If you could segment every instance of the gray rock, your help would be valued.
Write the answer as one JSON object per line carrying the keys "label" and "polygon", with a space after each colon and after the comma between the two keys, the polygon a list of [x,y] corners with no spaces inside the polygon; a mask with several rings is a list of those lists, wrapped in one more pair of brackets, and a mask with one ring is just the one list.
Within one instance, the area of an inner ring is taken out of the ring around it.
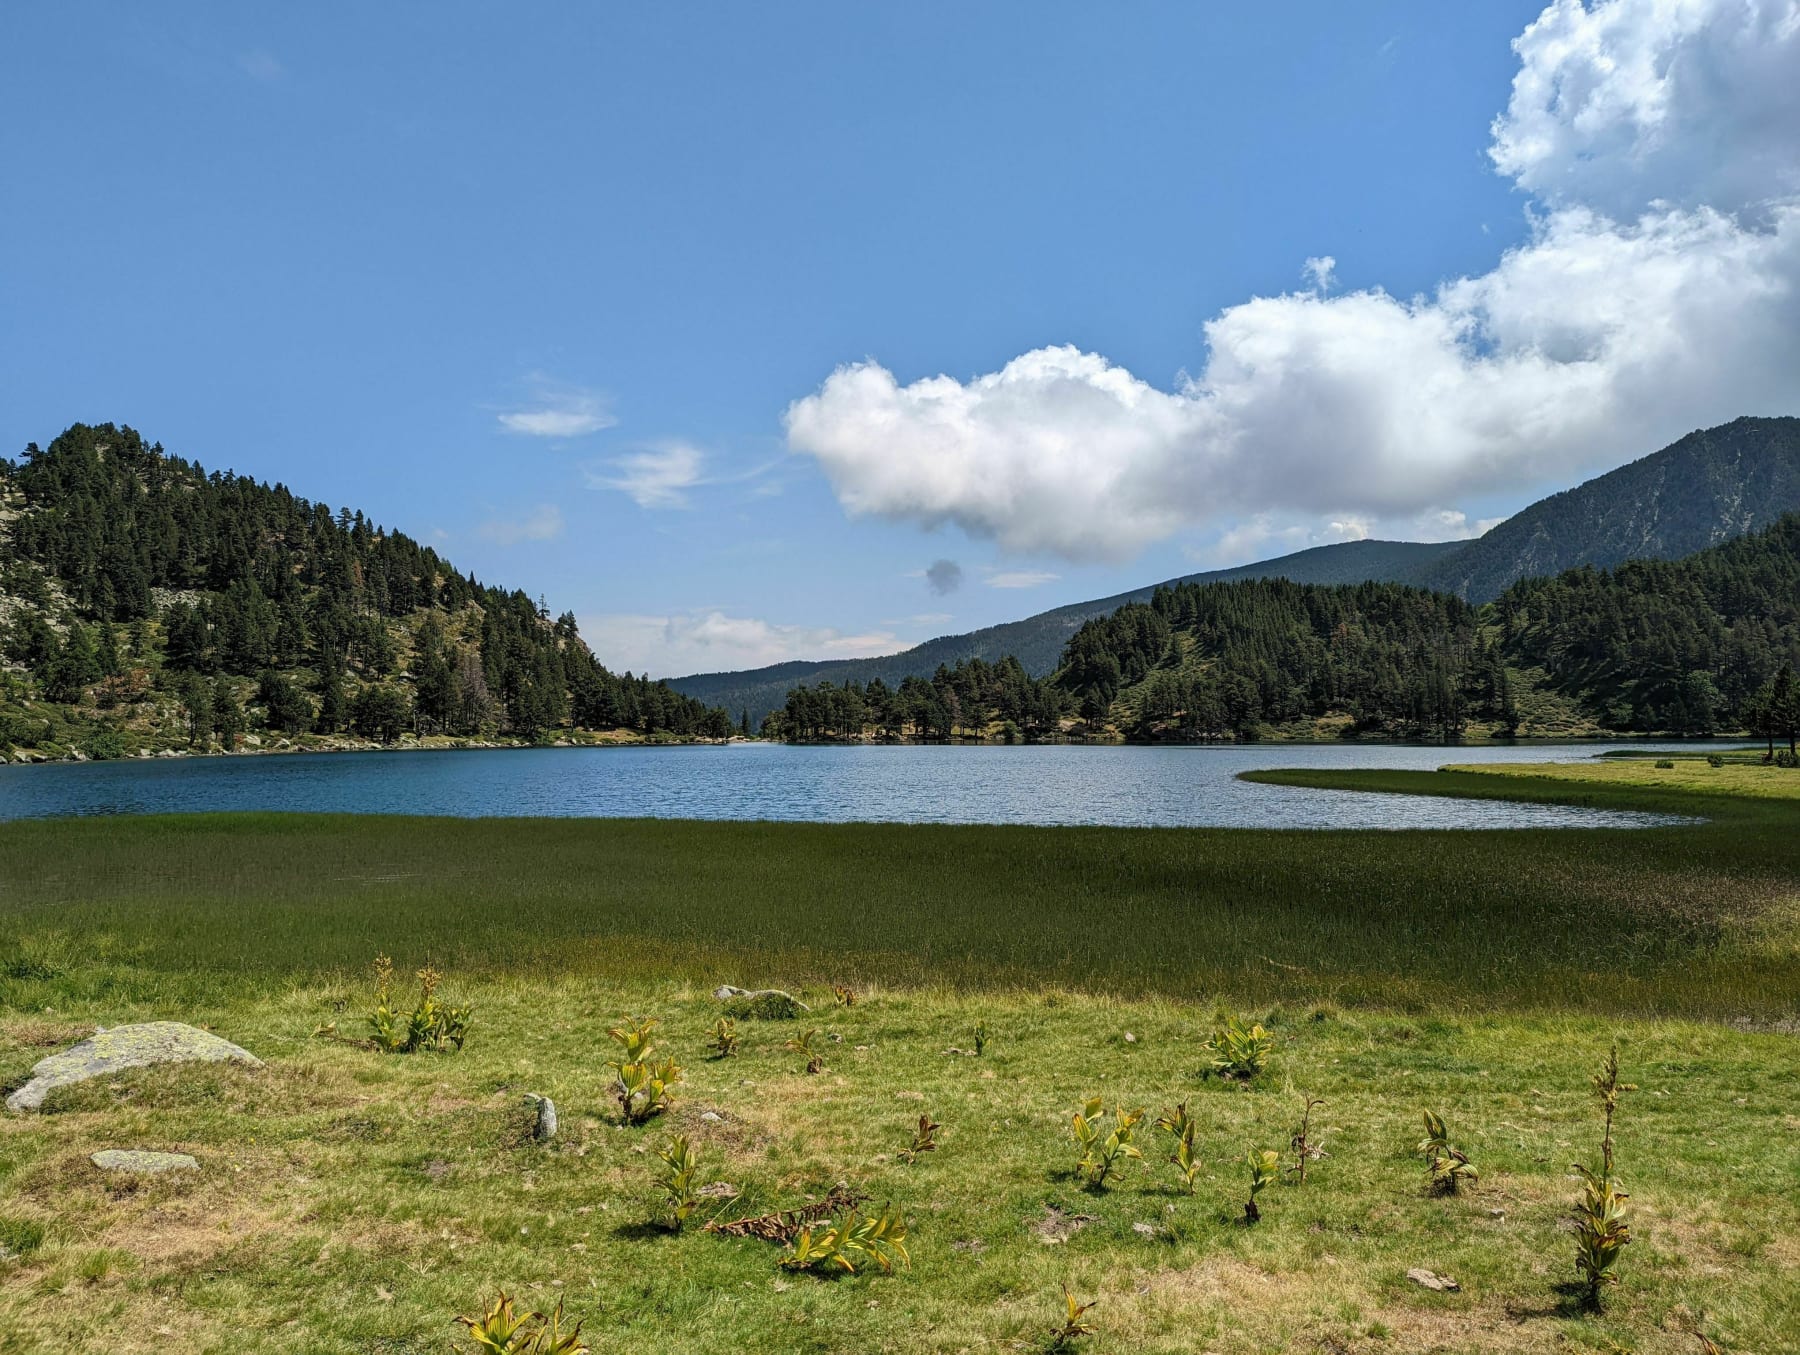
{"label": "gray rock", "polygon": [[726,1004],[725,1011],[729,1016],[754,1019],[795,1019],[812,1009],[788,992],[776,989],[748,990],[723,984],[713,993],[716,999]]}
{"label": "gray rock", "polygon": [[189,1154],[134,1150],[102,1150],[92,1154],[90,1159],[95,1166],[104,1170],[146,1174],[157,1174],[198,1169],[198,1162]]}
{"label": "gray rock", "polygon": [[551,1098],[531,1093],[525,1095],[526,1102],[536,1107],[536,1117],[533,1128],[533,1138],[539,1141],[549,1141],[555,1138],[558,1131],[558,1118],[555,1103]]}
{"label": "gray rock", "polygon": [[1411,1268],[1406,1271],[1406,1279],[1424,1288],[1437,1292],[1460,1292],[1460,1286],[1456,1281],[1447,1276],[1440,1275],[1423,1268]]}
{"label": "gray rock", "polygon": [[239,1046],[183,1023],[163,1021],[97,1029],[94,1036],[64,1051],[48,1056],[34,1065],[32,1078],[6,1099],[6,1108],[13,1111],[39,1110],[50,1091],[131,1068],[181,1062],[235,1062],[259,1068],[263,1062]]}

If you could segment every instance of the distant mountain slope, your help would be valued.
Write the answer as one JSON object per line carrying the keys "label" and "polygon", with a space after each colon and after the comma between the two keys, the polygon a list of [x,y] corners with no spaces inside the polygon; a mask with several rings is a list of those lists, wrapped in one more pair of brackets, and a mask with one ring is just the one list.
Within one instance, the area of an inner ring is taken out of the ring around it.
{"label": "distant mountain slope", "polygon": [[747,710],[753,725],[768,711],[782,706],[791,687],[826,681],[867,683],[877,678],[894,687],[909,675],[928,677],[941,665],[953,666],[960,660],[979,658],[992,662],[1013,654],[1033,677],[1045,675],[1057,668],[1064,645],[1085,620],[1110,613],[1128,602],[1149,600],[1157,588],[1184,582],[1214,582],[1279,577],[1302,583],[1413,582],[1431,566],[1464,543],[1414,543],[1365,540],[1311,548],[1274,559],[1186,576],[1101,599],[1070,604],[1018,621],[935,639],[897,654],[865,659],[790,662],[753,670],[682,677],[668,682],[674,690],[735,714]]}
{"label": "distant mountain slope", "polygon": [[1800,509],[1800,418],[1744,418],[1720,427],[1693,432],[1667,448],[1568,490],[1538,501],[1429,568],[1416,582],[1478,602],[1491,600],[1520,578],[1551,575],[1585,564],[1606,568],[1634,559],[1676,559],[1774,523],[1783,513]]}
{"label": "distant mountain slope", "polygon": [[747,709],[753,721],[780,705],[793,685],[880,679],[894,687],[907,675],[930,676],[940,664],[1015,655],[1034,677],[1054,671],[1063,647],[1082,623],[1133,601],[1147,601],[1158,586],[1267,578],[1310,584],[1403,583],[1454,593],[1476,603],[1492,600],[1518,579],[1555,574],[1587,563],[1605,568],[1638,558],[1677,558],[1769,525],[1784,513],[1800,510],[1800,417],[1748,418],[1691,434],[1661,451],[1531,505],[1473,541],[1430,544],[1364,541],[1325,546],[1239,567],[1197,574],[1093,601],[1074,603],[1018,621],[933,640],[902,653],[873,659],[793,663],[742,672],[693,675],[669,682],[676,690],[736,713]]}

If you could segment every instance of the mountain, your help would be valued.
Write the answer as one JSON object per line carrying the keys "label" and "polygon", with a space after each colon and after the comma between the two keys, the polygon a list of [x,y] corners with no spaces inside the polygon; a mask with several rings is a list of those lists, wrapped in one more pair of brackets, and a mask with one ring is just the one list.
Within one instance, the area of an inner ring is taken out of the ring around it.
{"label": "mountain", "polygon": [[1119,735],[1144,742],[1364,737],[1455,741],[1472,736],[1599,734],[1605,731],[1707,735],[1744,728],[1789,742],[1800,728],[1800,694],[1792,675],[1800,660],[1800,513],[1678,561],[1632,561],[1610,571],[1584,566],[1553,577],[1520,580],[1491,604],[1395,583],[1301,584],[1278,578],[1177,584],[1080,626],[1054,676],[1033,680],[1015,660],[969,660],[890,688],[886,683],[798,686],[771,719],[770,731],[793,740],[881,737],[1038,739]]}
{"label": "mountain", "polygon": [[600,730],[610,738],[722,736],[732,731],[726,715],[656,683],[609,672],[583,643],[570,613],[553,620],[525,593],[484,585],[406,535],[269,485],[172,457],[128,427],[76,425],[16,463],[0,457],[0,755],[109,757],[269,738],[305,745],[356,735],[386,743],[413,736],[529,742]]}
{"label": "mountain", "polygon": [[1716,428],[1693,432],[1668,447],[1573,488],[1540,500],[1438,561],[1414,582],[1476,601],[1490,601],[1517,579],[1553,575],[1582,564],[1606,568],[1634,559],[1676,559],[1763,527],[1800,506],[1800,418],[1742,418]]}
{"label": "mountain", "polygon": [[863,659],[793,661],[754,670],[688,676],[669,680],[672,689],[734,713],[747,711],[753,724],[784,703],[791,687],[822,682],[866,684],[877,679],[896,689],[907,676],[928,677],[939,668],[975,658],[994,663],[1007,656],[1015,656],[1028,674],[1042,677],[1058,668],[1064,646],[1086,620],[1110,614],[1127,603],[1148,601],[1158,589],[1181,584],[1281,577],[1304,583],[1333,584],[1366,581],[1412,582],[1461,543],[1416,543],[1364,540],[1316,547],[1273,559],[1174,579],[1105,598],[1066,605],[1016,622],[1000,624],[961,635],[941,637],[896,654]]}
{"label": "mountain", "polygon": [[1800,506],[1800,418],[1745,418],[1714,429],[1697,431],[1661,451],[1533,504],[1473,541],[1436,543],[1360,541],[1320,547],[1233,568],[1196,574],[1101,599],[1070,604],[1019,621],[936,639],[895,655],[859,660],[795,661],[756,670],[695,675],[671,680],[672,688],[732,712],[748,711],[753,722],[782,705],[795,685],[881,681],[894,688],[908,676],[929,677],[939,666],[977,657],[991,663],[1013,654],[1033,677],[1048,674],[1060,664],[1063,648],[1082,623],[1132,602],[1147,601],[1159,587],[1266,578],[1321,585],[1373,582],[1413,584],[1484,603],[1515,581],[1588,564],[1607,568],[1633,558],[1676,558],[1765,526]]}

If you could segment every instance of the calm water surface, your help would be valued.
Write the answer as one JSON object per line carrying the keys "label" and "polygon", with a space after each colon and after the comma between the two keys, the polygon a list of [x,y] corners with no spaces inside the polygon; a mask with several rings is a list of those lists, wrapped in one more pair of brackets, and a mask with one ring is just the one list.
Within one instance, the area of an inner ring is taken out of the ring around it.
{"label": "calm water surface", "polygon": [[770,744],[650,748],[488,750],[249,756],[0,767],[0,819],[261,809],[266,810],[471,816],[652,817],[788,820],[1317,828],[1636,827],[1671,822],[1663,816],[1551,806],[1308,790],[1248,784],[1234,778],[1245,769],[1280,767],[1433,769],[1448,762],[1584,760],[1610,745],[1589,743],[1501,748],[1258,745],[1241,747],[981,746],[794,747]]}

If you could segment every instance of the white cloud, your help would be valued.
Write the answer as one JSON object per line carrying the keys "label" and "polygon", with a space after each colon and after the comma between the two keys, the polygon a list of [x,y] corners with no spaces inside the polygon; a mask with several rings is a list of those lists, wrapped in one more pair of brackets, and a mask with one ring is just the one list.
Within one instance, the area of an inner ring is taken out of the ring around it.
{"label": "white cloud", "polygon": [[903,384],[873,360],[843,366],[785,414],[790,446],[818,460],[847,511],[936,527],[949,522],[1014,552],[1050,552],[1072,560],[1120,559],[1187,527],[1268,515],[1387,534],[1475,495],[1580,477],[1647,453],[1696,426],[1800,407],[1800,78],[1800,0],[1558,0],[1516,44],[1522,64],[1508,111],[1495,123],[1494,160],[1543,203],[1528,239],[1485,272],[1407,299],[1376,289],[1330,295],[1327,255],[1307,262],[1310,290],[1247,300],[1206,324],[1207,358],[1199,374],[1164,392],[1099,356],[1069,347],[1042,347],[967,382],[941,375]]}
{"label": "white cloud", "polygon": [[664,616],[605,614],[580,619],[581,632],[600,661],[615,671],[630,671],[655,677],[675,677],[699,672],[744,670],[799,659],[866,657],[897,652],[912,644],[885,630],[849,634],[830,628],[787,625],[712,610],[693,614]]}
{"label": "white cloud", "polygon": [[540,374],[534,374],[528,381],[532,397],[523,408],[498,413],[498,422],[509,432],[526,436],[566,439],[588,435],[614,425],[617,421],[603,396],[595,391],[554,381]]}
{"label": "white cloud", "polygon": [[585,476],[590,487],[622,491],[643,508],[678,508],[687,506],[687,491],[703,483],[704,455],[697,447],[671,440],[607,462],[604,467],[590,467]]}
{"label": "white cloud", "polygon": [[988,587],[1001,589],[1024,589],[1036,587],[1057,580],[1060,576],[1053,572],[1022,570],[1020,571],[1006,571],[990,574],[985,581]]}
{"label": "white cloud", "polygon": [[1334,284],[1336,261],[1331,255],[1308,257],[1304,262],[1302,272],[1313,290],[1319,292],[1330,291]]}
{"label": "white cloud", "polygon": [[565,523],[561,512],[554,504],[538,505],[522,517],[490,519],[477,526],[477,534],[483,539],[502,546],[511,546],[524,541],[543,541],[557,538],[563,533]]}

